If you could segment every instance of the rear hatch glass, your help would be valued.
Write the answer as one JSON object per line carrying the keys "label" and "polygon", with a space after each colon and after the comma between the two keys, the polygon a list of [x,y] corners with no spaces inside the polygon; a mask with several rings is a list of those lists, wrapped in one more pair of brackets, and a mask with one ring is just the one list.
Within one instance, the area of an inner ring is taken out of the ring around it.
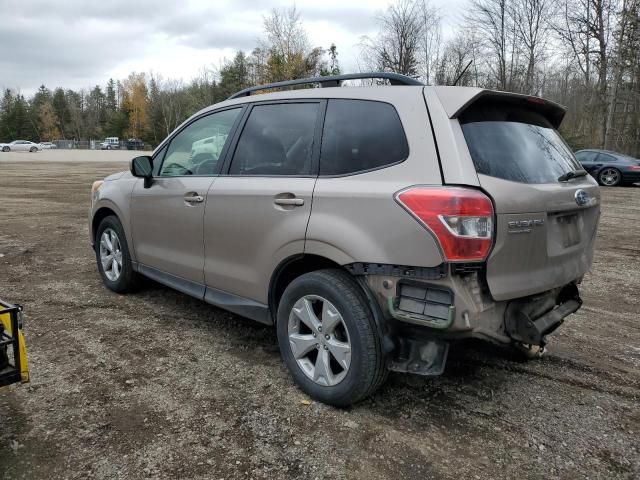
{"label": "rear hatch glass", "polygon": [[494,203],[496,218],[494,247],[487,260],[486,275],[489,288],[495,300],[508,300],[546,291],[580,279],[591,266],[596,228],[599,216],[599,191],[595,181],[588,176],[581,176],[565,181],[558,180],[563,174],[582,170],[570,149],[545,115],[544,105],[530,104],[516,96],[510,101],[487,96],[472,103],[458,118],[482,188],[490,195]]}
{"label": "rear hatch glass", "polygon": [[478,173],[521,183],[538,184],[556,182],[561,175],[581,168],[571,151],[551,124],[541,113],[504,102],[481,99],[463,113],[459,119],[473,162]]}

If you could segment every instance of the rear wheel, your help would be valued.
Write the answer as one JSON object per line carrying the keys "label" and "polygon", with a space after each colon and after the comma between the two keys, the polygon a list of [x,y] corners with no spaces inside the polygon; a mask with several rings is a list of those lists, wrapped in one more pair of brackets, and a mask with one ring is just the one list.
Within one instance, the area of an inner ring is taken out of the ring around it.
{"label": "rear wheel", "polygon": [[371,309],[358,285],[348,273],[340,270],[321,270],[302,275],[295,279],[286,289],[280,301],[277,317],[277,335],[283,359],[298,386],[313,398],[331,405],[342,407],[352,404],[373,393],[384,381],[387,371],[380,339]]}
{"label": "rear wheel", "polygon": [[104,284],[110,289],[119,293],[126,293],[134,290],[137,285],[138,278],[137,273],[133,270],[125,234],[122,225],[116,216],[107,216],[101,222],[97,229],[95,241],[95,246],[97,265]]}
{"label": "rear wheel", "polygon": [[620,184],[622,177],[621,172],[615,168],[607,167],[600,171],[598,178],[600,184],[606,186],[616,186]]}

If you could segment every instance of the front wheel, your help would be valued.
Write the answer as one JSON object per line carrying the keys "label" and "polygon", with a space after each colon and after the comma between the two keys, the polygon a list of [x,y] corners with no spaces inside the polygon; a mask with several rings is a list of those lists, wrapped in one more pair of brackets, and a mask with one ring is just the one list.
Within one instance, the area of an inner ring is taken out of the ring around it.
{"label": "front wheel", "polygon": [[616,186],[620,184],[622,177],[621,172],[615,168],[609,167],[605,168],[599,173],[598,178],[600,184],[606,186]]}
{"label": "front wheel", "polygon": [[296,278],[286,289],[280,301],[277,316],[277,334],[282,357],[296,384],[310,396],[324,403],[340,407],[348,406],[372,394],[384,381],[388,372],[376,324],[369,305],[355,280],[346,272],[337,269],[311,272]]}
{"label": "front wheel", "polygon": [[10,152],[10,147],[6,146],[5,145],[2,149],[3,152]]}
{"label": "front wheel", "polygon": [[31,147],[29,151],[32,153],[38,152],[36,151],[39,150],[35,147]]}
{"label": "front wheel", "polygon": [[101,222],[97,229],[95,241],[95,248],[97,265],[104,284],[110,289],[118,293],[126,293],[134,290],[137,285],[137,273],[133,270],[129,251],[123,227],[117,217],[113,216],[107,216]]}

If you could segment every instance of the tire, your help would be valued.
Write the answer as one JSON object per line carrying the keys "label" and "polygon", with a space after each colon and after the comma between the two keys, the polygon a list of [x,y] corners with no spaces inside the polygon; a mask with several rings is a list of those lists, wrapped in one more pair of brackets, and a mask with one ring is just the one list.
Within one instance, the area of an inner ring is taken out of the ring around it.
{"label": "tire", "polygon": [[3,152],[10,152],[10,147],[6,146],[5,145],[2,149]]}
{"label": "tire", "polygon": [[622,174],[618,169],[611,167],[604,167],[598,174],[598,181],[600,185],[607,186],[617,186],[621,183],[622,179]]}
{"label": "tire", "polygon": [[[371,309],[359,285],[346,271],[333,269],[316,271],[299,276],[287,286],[279,303],[277,317],[277,336],[283,360],[300,389],[316,400],[338,407],[345,407],[355,403],[370,395],[384,383],[388,372],[379,334]],[[310,311],[315,315],[310,322],[301,319]],[[297,343],[293,341],[292,335],[299,339]],[[317,325],[310,329],[309,323]],[[301,313],[296,315],[294,309]],[[321,331],[325,324],[325,332]]]}
{"label": "tire", "polygon": [[[106,287],[115,292],[120,293],[127,293],[135,290],[138,284],[138,274],[133,270],[127,242],[124,230],[119,220],[116,216],[111,215],[104,218],[100,223],[96,231],[95,244],[96,259],[99,272]],[[111,263],[107,263],[103,262],[103,258],[107,258],[110,253],[112,259]],[[106,234],[108,241],[104,241],[103,235]],[[114,238],[114,234],[119,247],[117,247]],[[109,243],[111,243],[111,251],[109,248]],[[114,252],[116,252],[114,261]],[[117,261],[119,256],[120,262]],[[119,251],[120,255],[116,255]],[[112,266],[115,262],[116,266]]]}
{"label": "tire", "polygon": [[106,148],[107,150],[111,150],[111,146],[107,146]]}
{"label": "tire", "polygon": [[31,147],[29,151],[31,152],[29,153],[34,153],[38,151],[39,150],[35,147]]}

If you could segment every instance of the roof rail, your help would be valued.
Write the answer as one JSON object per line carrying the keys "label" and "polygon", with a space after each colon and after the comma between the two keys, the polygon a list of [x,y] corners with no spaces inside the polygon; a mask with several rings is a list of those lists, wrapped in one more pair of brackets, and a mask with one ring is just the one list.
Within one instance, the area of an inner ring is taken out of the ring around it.
{"label": "roof rail", "polygon": [[424,86],[424,84],[413,78],[400,74],[388,72],[373,72],[369,73],[361,73],[314,77],[310,78],[292,80],[273,83],[246,88],[230,96],[228,100],[234,99],[244,96],[250,96],[252,92],[270,89],[280,88],[298,85],[318,83],[323,87],[339,87],[343,81],[347,80],[362,79],[386,79],[393,85],[403,85]]}

